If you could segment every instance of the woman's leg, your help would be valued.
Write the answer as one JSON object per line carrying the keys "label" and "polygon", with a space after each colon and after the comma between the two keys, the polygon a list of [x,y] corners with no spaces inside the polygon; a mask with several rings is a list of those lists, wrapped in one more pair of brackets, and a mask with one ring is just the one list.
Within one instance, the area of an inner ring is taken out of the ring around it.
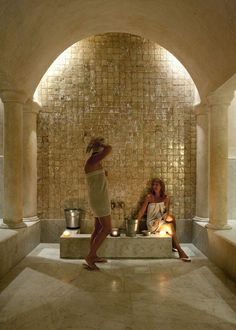
{"label": "woman's leg", "polygon": [[[171,235],[172,237],[173,242],[175,247],[176,247],[177,251],[178,251],[179,257],[185,261],[189,261],[192,259],[188,259],[188,257],[182,249],[177,238],[175,229],[173,224],[170,222],[171,223],[161,225],[159,231],[163,230],[164,231]],[[188,260],[185,260],[186,259]]]}
{"label": "woman's leg", "polygon": [[98,234],[101,229],[102,226],[101,225],[98,217],[95,217],[94,225],[94,229],[92,234],[91,235],[90,244],[90,248],[91,248],[93,241]]}
{"label": "woman's leg", "polygon": [[[168,223],[172,223],[174,227],[175,233],[176,231],[176,222],[175,218],[172,214],[168,214],[166,218],[166,222]],[[175,242],[172,236],[172,248],[173,250],[177,250],[177,247],[175,246]]]}
{"label": "woman's leg", "polygon": [[110,215],[108,216],[102,217],[98,219],[98,220],[100,224],[100,231],[95,235],[94,233],[94,237],[91,241],[90,251],[88,255],[85,259],[90,267],[93,268],[98,269],[95,264],[97,256],[97,251],[107,236],[111,231],[111,217]]}
{"label": "woman's leg", "polygon": [[[100,222],[99,218],[95,217],[94,228],[94,230],[91,236],[90,243],[90,249],[92,246],[93,242],[96,238],[102,228],[102,226]],[[95,263],[96,262],[106,262],[108,261],[104,258],[102,258],[96,255]]]}

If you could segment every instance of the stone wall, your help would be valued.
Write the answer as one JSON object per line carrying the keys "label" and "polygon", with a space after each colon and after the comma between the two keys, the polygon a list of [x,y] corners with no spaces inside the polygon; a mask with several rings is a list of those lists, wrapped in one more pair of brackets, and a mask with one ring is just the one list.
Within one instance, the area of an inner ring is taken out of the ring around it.
{"label": "stone wall", "polygon": [[148,180],[154,176],[162,177],[166,183],[166,188],[171,200],[172,211],[178,219],[190,218],[195,215],[195,179],[196,143],[195,120],[193,109],[195,86],[187,72],[175,58],[163,48],[156,44],[135,35],[110,33],[92,37],[78,42],[64,52],[51,66],[40,83],[36,92],[36,97],[43,107],[38,118],[38,211],[41,219],[57,219],[64,218],[63,210],[65,206],[81,207],[86,210],[84,231],[89,231],[91,227],[92,215],[88,207],[83,166],[87,156],[85,152],[86,146],[92,136],[103,136],[113,147],[113,153],[103,162],[109,174],[110,193],[116,207],[113,211],[114,225],[119,225],[123,222],[124,213],[128,214],[135,205]]}
{"label": "stone wall", "polygon": [[3,104],[0,99],[0,218],[4,217],[3,216],[3,113],[4,107],[3,109]]}

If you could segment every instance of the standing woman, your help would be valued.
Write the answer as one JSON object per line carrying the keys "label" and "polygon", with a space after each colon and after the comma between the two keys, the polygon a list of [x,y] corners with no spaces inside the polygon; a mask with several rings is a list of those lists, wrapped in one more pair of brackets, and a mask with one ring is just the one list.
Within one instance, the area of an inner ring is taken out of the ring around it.
{"label": "standing woman", "polygon": [[100,270],[96,265],[97,262],[107,262],[107,260],[103,258],[97,257],[97,251],[107,236],[111,231],[111,215],[110,200],[109,195],[106,175],[106,171],[103,169],[101,161],[111,152],[112,148],[110,145],[105,144],[103,138],[96,138],[91,140],[87,148],[86,152],[92,152],[92,153],[86,162],[84,169],[85,171],[88,189],[88,193],[89,203],[94,215],[95,219],[94,231],[91,236],[90,245],[90,250],[88,256],[85,258],[86,262],[85,267],[90,270]]}
{"label": "standing woman", "polygon": [[147,211],[147,226],[149,230],[153,233],[164,231],[172,236],[172,240],[173,250],[177,250],[180,259],[186,262],[192,261],[185,253],[182,249],[177,238],[176,233],[176,224],[175,219],[173,215],[169,214],[169,197],[165,193],[165,185],[163,181],[158,178],[154,178],[151,182],[150,193],[146,195],[143,203],[138,213],[138,220],[140,221],[146,211]]}

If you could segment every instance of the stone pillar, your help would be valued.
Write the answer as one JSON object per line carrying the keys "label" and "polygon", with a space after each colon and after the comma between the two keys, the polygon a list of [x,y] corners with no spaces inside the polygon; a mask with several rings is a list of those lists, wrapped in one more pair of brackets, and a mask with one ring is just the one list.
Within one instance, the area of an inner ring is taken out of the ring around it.
{"label": "stone pillar", "polygon": [[208,97],[209,104],[210,132],[210,169],[209,192],[209,222],[206,226],[207,228],[216,229],[228,229],[232,228],[227,224],[227,217],[228,211],[227,207],[228,165],[228,108],[234,95],[225,95],[214,93]]}
{"label": "stone pillar", "polygon": [[35,102],[28,100],[24,107],[23,116],[23,221],[38,221],[37,212],[37,139],[36,126],[37,116],[40,106]]}
{"label": "stone pillar", "polygon": [[3,215],[3,158],[4,160],[3,153],[3,117],[4,107],[2,102],[0,98],[0,219],[2,219]]}
{"label": "stone pillar", "polygon": [[23,216],[23,197],[22,193],[23,173],[23,148],[22,150],[23,142],[23,135],[22,137],[23,129],[22,125],[23,119],[23,105],[27,97],[21,92],[8,90],[6,91],[2,91],[0,96],[4,104],[4,194],[3,217],[3,223],[2,228],[19,228],[27,226],[22,220]]}
{"label": "stone pillar", "polygon": [[197,140],[196,175],[196,215],[193,220],[200,221],[209,221],[208,206],[208,196],[209,174],[209,152],[208,154],[209,145],[208,122],[209,122],[208,115],[208,108],[207,104],[203,104],[201,103],[195,107],[196,111],[197,127]]}

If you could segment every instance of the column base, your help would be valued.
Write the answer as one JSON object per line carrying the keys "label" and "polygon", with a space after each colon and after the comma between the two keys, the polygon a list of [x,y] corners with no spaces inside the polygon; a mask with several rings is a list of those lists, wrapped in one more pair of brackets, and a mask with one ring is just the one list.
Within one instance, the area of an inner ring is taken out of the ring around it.
{"label": "column base", "polygon": [[14,224],[8,224],[4,223],[4,222],[0,224],[0,229],[18,229],[27,227],[27,226],[22,220],[22,222]]}
{"label": "column base", "polygon": [[223,225],[217,225],[209,223],[208,223],[204,226],[208,229],[219,230],[228,230],[233,228],[231,226],[227,224]]}
{"label": "column base", "polygon": [[203,222],[209,222],[209,218],[200,217],[198,216],[194,216],[193,219],[194,221]]}
{"label": "column base", "polygon": [[32,216],[34,217],[29,217],[23,218],[23,221],[26,222],[36,222],[40,220],[38,217],[39,216]]}

